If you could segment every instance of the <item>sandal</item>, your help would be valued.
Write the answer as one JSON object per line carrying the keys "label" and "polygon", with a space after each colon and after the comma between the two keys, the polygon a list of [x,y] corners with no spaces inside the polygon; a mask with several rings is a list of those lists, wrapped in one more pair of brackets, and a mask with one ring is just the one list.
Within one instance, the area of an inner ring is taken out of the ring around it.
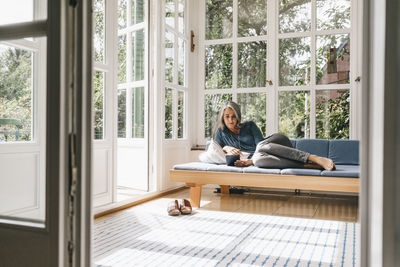
{"label": "sandal", "polygon": [[168,205],[168,208],[167,209],[168,215],[172,216],[176,216],[180,214],[180,210],[178,200],[173,200],[175,201],[171,201]]}
{"label": "sandal", "polygon": [[181,202],[180,208],[180,212],[184,215],[187,215],[192,213],[192,209],[190,201],[186,199],[182,199]]}

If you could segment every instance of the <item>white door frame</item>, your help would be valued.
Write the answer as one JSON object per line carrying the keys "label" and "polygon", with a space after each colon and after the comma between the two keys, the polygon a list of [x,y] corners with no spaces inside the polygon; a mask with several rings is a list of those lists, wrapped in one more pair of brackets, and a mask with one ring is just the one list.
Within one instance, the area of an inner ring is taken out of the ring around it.
{"label": "white door frame", "polygon": [[[45,223],[42,224],[4,218],[0,220],[0,254],[1,264],[7,266],[66,266],[74,264],[74,266],[90,266],[90,225],[92,216],[90,202],[91,124],[91,41],[91,0],[81,1],[76,8],[69,7],[69,3],[75,1],[63,1],[47,0],[47,19],[43,20],[0,26],[0,40],[9,40],[27,37],[47,36],[47,67],[46,140],[46,208]],[[76,164],[72,171],[69,159],[69,137],[71,133],[68,122],[73,117],[76,144],[75,148]],[[69,187],[70,173],[76,174],[76,189],[72,194],[75,204],[69,205]],[[70,262],[68,255],[68,241],[72,241],[74,248]],[[71,57],[71,36],[75,38],[75,57]],[[71,68],[67,68],[75,59],[75,77],[71,75]],[[77,27],[72,31],[71,13],[75,13],[75,22]],[[72,83],[75,91],[73,99],[67,92]],[[73,216],[71,221],[68,215],[71,206],[75,207]],[[72,99],[71,105],[75,107],[73,113],[67,103],[68,99]],[[69,82],[74,78],[74,83]]]}

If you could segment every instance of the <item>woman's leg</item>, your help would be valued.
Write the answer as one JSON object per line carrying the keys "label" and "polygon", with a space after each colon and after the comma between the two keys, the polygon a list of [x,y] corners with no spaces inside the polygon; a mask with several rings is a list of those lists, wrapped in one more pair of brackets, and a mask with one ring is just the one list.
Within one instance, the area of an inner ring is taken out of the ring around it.
{"label": "woman's leg", "polygon": [[259,152],[272,155],[279,157],[296,161],[303,163],[303,164],[308,162],[308,158],[310,153],[298,150],[293,148],[291,143],[289,139],[285,135],[279,134],[275,134],[270,137],[262,141],[257,145],[256,152]]}
{"label": "woman's leg", "polygon": [[[275,134],[270,137],[260,142],[257,146],[256,152],[257,156],[255,159],[253,155],[253,162],[255,166],[259,165],[264,167],[270,165],[273,167],[278,166],[282,166],[288,168],[293,167],[294,162],[300,163],[299,167],[295,168],[305,168],[314,167],[307,165],[308,161],[314,163],[322,167],[326,170],[331,170],[335,169],[335,165],[331,159],[310,154],[310,153],[299,150],[292,148],[292,145],[289,139],[285,136],[281,134]],[[276,156],[276,158],[267,157],[270,155]],[[283,164],[288,164],[288,166],[284,166]],[[284,159],[290,160],[286,162]]]}
{"label": "woman's leg", "polygon": [[280,169],[285,168],[305,168],[305,164],[301,162],[269,154],[264,152],[256,151],[253,156],[252,158],[252,162],[256,167],[265,168],[276,168]]}

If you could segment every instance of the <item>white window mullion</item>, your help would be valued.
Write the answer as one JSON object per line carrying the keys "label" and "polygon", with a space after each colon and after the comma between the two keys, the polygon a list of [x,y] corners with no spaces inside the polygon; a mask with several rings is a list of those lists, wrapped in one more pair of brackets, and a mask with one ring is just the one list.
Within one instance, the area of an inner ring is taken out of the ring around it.
{"label": "white window mullion", "polygon": [[[361,101],[360,103],[361,95],[361,86],[360,82],[355,82],[356,76],[361,76],[360,73],[362,66],[360,65],[362,56],[362,48],[358,40],[362,40],[362,31],[358,31],[358,27],[360,19],[357,15],[359,0],[354,0],[351,2],[351,6],[350,23],[351,27],[350,40],[350,78],[350,112],[349,139],[360,139],[361,133],[361,119],[356,119],[361,117]],[[357,61],[354,59],[358,59]]]}
{"label": "white window mullion", "polygon": [[267,3],[267,69],[266,80],[272,80],[273,84],[271,87],[266,81],[267,94],[266,111],[266,135],[268,136],[274,133],[278,132],[278,96],[277,89],[279,85],[279,53],[278,49],[279,45],[278,32],[279,30],[277,22],[278,20],[278,14],[279,10],[277,8],[278,3],[274,0],[269,0]]}
{"label": "white window mullion", "polygon": [[236,91],[237,87],[238,69],[238,44],[237,42],[238,38],[237,34],[238,30],[238,0],[233,0],[233,29],[232,57],[232,87],[233,91],[232,98],[233,101],[237,102],[237,95]]}
{"label": "white window mullion", "polygon": [[310,76],[311,74],[310,81],[311,85],[310,92],[310,134],[309,138],[316,138],[316,102],[315,104],[316,94],[315,90],[316,84],[316,0],[311,0],[311,42],[311,63]]}
{"label": "white window mullion", "polygon": [[199,8],[200,6],[200,11],[199,24],[200,24],[198,36],[198,45],[199,51],[198,49],[199,61],[199,72],[200,76],[199,81],[199,87],[198,94],[200,103],[198,106],[198,115],[200,127],[200,131],[197,132],[197,144],[206,144],[206,139],[204,135],[205,129],[205,99],[205,57],[205,42],[206,44],[205,35],[206,5],[205,1],[200,1]]}

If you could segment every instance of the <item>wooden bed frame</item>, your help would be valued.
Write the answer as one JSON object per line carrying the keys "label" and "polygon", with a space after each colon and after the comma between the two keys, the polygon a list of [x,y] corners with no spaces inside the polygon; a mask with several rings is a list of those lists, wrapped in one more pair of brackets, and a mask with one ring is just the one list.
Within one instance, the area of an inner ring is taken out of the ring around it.
{"label": "wooden bed frame", "polygon": [[175,182],[181,182],[186,183],[186,186],[190,187],[190,196],[192,207],[200,207],[202,185],[211,184],[219,184],[221,187],[221,194],[229,194],[229,186],[244,186],[281,189],[287,189],[312,190],[336,192],[359,193],[359,182],[360,178],[336,177],[318,176],[283,175],[279,174],[240,173],[230,172],[195,171],[188,170],[178,170],[170,169],[170,181]]}

